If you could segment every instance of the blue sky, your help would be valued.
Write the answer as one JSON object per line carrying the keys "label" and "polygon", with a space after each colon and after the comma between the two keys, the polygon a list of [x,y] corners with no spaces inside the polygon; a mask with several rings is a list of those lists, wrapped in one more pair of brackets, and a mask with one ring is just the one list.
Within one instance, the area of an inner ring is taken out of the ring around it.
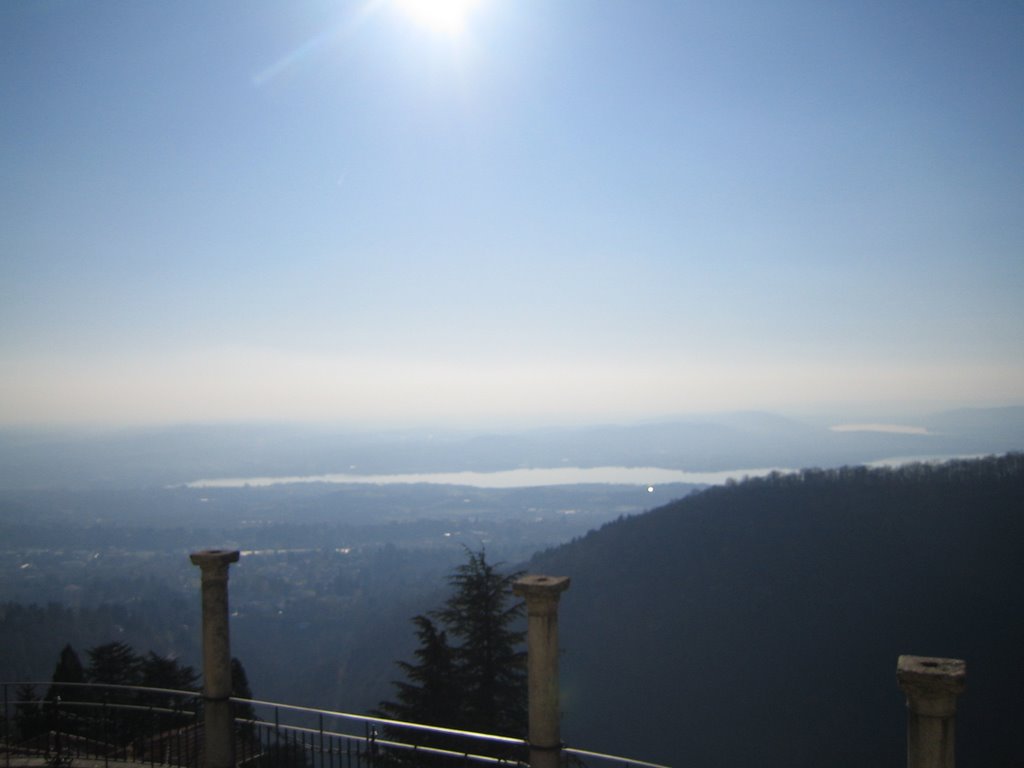
{"label": "blue sky", "polygon": [[699,411],[761,408],[788,412],[831,409],[852,416],[1024,402],[1024,5],[1013,2],[687,2],[676,0],[476,0],[458,31],[436,29],[393,0],[282,2],[14,2],[0,5],[0,424],[296,420],[365,425],[557,423],[628,420]]}

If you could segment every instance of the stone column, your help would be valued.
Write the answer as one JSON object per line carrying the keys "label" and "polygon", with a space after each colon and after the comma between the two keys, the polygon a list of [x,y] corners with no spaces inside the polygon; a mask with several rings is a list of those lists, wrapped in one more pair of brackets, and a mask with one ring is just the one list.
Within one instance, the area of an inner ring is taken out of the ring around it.
{"label": "stone column", "polygon": [[513,590],[516,595],[525,598],[528,618],[528,675],[530,768],[558,768],[561,754],[558,657],[558,607],[560,596],[570,585],[570,578],[538,575],[527,575],[514,582]]}
{"label": "stone column", "polygon": [[963,660],[902,655],[898,658],[897,677],[900,688],[907,694],[907,768],[955,768],[955,744],[954,733],[956,701],[965,688],[966,666]]}
{"label": "stone column", "polygon": [[239,560],[239,552],[235,550],[206,550],[190,554],[191,562],[201,568],[203,640],[204,754],[204,768],[232,768],[234,764],[232,714],[229,700],[232,692],[231,675],[231,658],[228,615],[228,566]]}

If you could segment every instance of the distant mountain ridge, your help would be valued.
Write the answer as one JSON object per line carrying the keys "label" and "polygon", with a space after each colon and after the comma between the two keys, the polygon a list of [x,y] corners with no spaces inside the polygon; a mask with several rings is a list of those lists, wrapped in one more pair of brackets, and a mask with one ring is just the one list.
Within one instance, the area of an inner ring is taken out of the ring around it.
{"label": "distant mountain ridge", "polygon": [[904,653],[965,658],[969,683],[958,714],[958,747],[962,765],[1020,766],[1024,757],[1019,738],[1024,724],[1024,453],[997,458],[873,470],[862,467],[805,471],[712,488],[644,514],[610,523],[578,540],[536,556],[528,567],[533,572],[571,576],[573,585],[561,601],[565,741],[681,766],[905,766],[903,698],[894,681],[897,655]]}
{"label": "distant mountain ridge", "polygon": [[652,466],[697,471],[711,471],[763,467],[841,466],[901,456],[991,454],[1024,449],[1024,407],[943,412],[911,423],[927,430],[926,434],[833,431],[826,427],[768,413],[750,412],[687,417],[656,423],[551,428],[499,433],[401,431],[369,433],[306,425],[202,425],[98,431],[0,430],[0,488],[85,487],[154,487],[220,477],[317,475],[336,472],[379,473],[490,471],[528,467]]}

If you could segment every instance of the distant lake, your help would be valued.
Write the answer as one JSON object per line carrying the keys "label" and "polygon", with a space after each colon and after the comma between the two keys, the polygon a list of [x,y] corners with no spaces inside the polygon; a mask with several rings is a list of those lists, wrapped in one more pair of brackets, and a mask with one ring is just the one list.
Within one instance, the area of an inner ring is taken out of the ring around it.
{"label": "distant lake", "polygon": [[764,476],[774,471],[786,472],[791,470],[779,468],[761,468],[703,472],[695,472],[653,467],[610,467],[582,468],[578,467],[517,469],[491,472],[461,472],[386,474],[365,474],[343,473],[303,476],[278,476],[202,479],[185,484],[191,488],[220,488],[261,487],[284,484],[305,483],[370,484],[378,485],[423,483],[472,486],[483,488],[513,488],[584,484],[616,484],[654,487],[663,484],[678,483],[715,485],[723,483],[730,479]]}

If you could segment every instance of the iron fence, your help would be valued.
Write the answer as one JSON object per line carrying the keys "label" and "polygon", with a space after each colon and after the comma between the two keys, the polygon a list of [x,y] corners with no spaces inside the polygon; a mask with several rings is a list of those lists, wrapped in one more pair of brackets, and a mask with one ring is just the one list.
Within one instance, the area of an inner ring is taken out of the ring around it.
{"label": "iron fence", "polygon": [[200,738],[197,724],[201,722],[201,697],[197,692],[118,685],[63,683],[3,683],[2,762],[4,767],[43,764],[56,767],[86,762],[102,763],[106,768],[114,762],[195,768],[200,764]]}
{"label": "iron fence", "polygon": [[[113,685],[57,683],[3,683],[3,712],[0,768],[43,766],[50,768],[116,768],[125,763],[176,768],[201,768],[203,760],[202,696],[200,692]],[[238,768],[455,768],[462,766],[528,766],[529,747],[526,740],[258,700],[231,698],[234,715],[234,751]],[[563,752],[563,765],[635,768],[667,768],[656,764],[567,747]]]}

